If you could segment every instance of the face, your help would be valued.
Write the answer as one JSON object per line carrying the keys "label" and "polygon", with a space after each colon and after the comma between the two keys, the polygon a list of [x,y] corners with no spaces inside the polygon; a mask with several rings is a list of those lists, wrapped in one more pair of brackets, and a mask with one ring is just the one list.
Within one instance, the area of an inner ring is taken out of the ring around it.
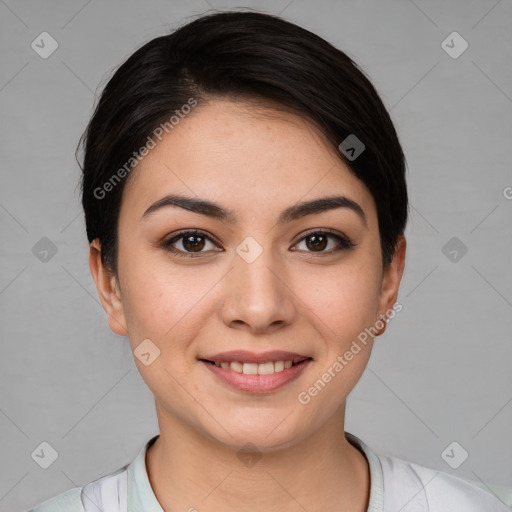
{"label": "face", "polygon": [[[113,331],[128,336],[134,354],[137,367],[156,400],[159,422],[178,421],[209,438],[237,449],[250,440],[263,452],[295,444],[320,429],[332,418],[343,413],[345,400],[366,367],[373,341],[371,336],[360,336],[394,306],[403,266],[404,244],[389,267],[383,270],[376,207],[370,192],[349,170],[316,129],[298,116],[220,99],[198,107],[153,148],[132,173],[125,189],[119,218],[118,283],[96,262],[91,248],[91,266]],[[179,205],[163,200],[168,196],[178,196],[217,205]],[[323,198],[338,198],[330,202],[302,205]]]}

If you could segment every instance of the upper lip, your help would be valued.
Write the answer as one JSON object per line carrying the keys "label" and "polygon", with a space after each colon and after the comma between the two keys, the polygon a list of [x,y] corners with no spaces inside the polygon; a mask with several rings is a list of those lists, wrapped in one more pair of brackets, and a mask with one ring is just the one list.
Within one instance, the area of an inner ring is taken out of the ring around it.
{"label": "upper lip", "polygon": [[292,352],[278,350],[256,353],[244,350],[233,350],[198,358],[201,359],[216,362],[233,362],[262,363],[280,361],[287,361],[291,360],[294,364],[306,359],[312,359],[311,357]]}

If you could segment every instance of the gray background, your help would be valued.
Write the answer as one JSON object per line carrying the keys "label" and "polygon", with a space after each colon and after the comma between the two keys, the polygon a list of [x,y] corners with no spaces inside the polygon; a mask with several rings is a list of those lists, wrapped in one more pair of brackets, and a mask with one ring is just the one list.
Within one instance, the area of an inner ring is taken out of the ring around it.
{"label": "gray background", "polygon": [[[287,0],[270,2],[178,1],[0,1],[0,103],[2,123],[0,213],[1,243],[0,305],[1,309],[0,406],[0,511],[26,509],[69,488],[93,480],[130,462],[145,442],[158,431],[153,399],[138,373],[127,340],[110,332],[88,268],[88,253],[78,187],[79,170],[73,154],[98,94],[113,70],[140,45],[210,9],[247,7],[278,14],[319,34],[353,57],[371,78],[391,112],[408,160],[411,216],[407,231],[408,257],[399,300],[404,307],[377,342],[367,370],[349,398],[346,430],[362,438],[376,453],[389,454],[473,480],[499,486],[512,486],[512,343],[512,276],[512,199],[511,145],[512,121],[512,5],[510,1],[321,1]],[[60,47],[44,60],[30,46],[42,31],[49,31]],[[58,459],[45,471],[30,455],[45,440],[58,451]],[[455,440],[470,454],[468,460],[453,470],[440,455]],[[455,60],[440,45],[452,31],[458,31],[470,46]],[[51,240],[58,252],[47,255],[32,249],[44,236]],[[458,237],[457,261],[452,246],[442,249],[452,237]],[[461,243],[469,250],[462,257]]]}

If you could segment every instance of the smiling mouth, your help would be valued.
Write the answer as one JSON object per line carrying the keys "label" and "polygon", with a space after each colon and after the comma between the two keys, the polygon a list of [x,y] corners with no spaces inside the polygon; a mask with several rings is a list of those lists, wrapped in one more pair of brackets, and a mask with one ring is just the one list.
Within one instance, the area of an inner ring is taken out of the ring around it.
{"label": "smiling mouth", "polygon": [[231,370],[237,373],[248,375],[269,375],[281,372],[287,369],[300,364],[304,361],[311,360],[313,359],[310,357],[306,357],[296,361],[290,360],[284,360],[270,361],[263,363],[256,363],[236,361],[213,361],[205,359],[200,359],[200,360],[210,364],[224,369]]}

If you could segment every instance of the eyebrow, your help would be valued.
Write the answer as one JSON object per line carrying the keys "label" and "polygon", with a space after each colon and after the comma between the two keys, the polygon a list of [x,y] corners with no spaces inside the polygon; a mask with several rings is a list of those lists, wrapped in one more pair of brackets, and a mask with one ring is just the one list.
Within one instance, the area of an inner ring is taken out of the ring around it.
{"label": "eyebrow", "polygon": [[[168,195],[153,203],[144,213],[141,219],[145,219],[158,210],[169,207],[179,207],[192,212],[210,217],[233,224],[237,222],[237,217],[233,210],[225,209],[218,204],[207,200],[175,195]],[[360,205],[353,200],[345,196],[332,196],[316,199],[296,204],[284,210],[280,215],[277,223],[282,224],[293,221],[311,214],[317,214],[339,208],[348,208],[357,214],[365,226],[367,225],[365,213]]]}

